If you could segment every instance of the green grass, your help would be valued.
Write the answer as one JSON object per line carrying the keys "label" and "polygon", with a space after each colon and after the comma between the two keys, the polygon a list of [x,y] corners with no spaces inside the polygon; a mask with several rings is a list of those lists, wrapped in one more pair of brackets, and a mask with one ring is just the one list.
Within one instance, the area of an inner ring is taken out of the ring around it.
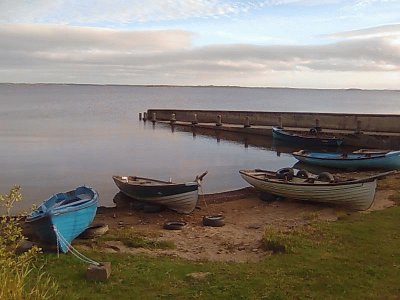
{"label": "green grass", "polygon": [[173,249],[176,247],[172,241],[159,240],[152,238],[147,237],[143,237],[143,234],[136,231],[132,229],[119,229],[117,230],[112,230],[108,233],[97,240],[97,242],[101,244],[102,241],[118,241],[122,242],[125,246],[133,248],[161,249]]}
{"label": "green grass", "polygon": [[[383,211],[366,214],[357,213],[347,216],[336,222],[326,223],[317,223],[309,228],[298,230],[280,241],[290,241],[290,252],[267,256],[261,263],[236,263],[192,262],[170,257],[153,258],[145,256],[120,254],[107,254],[95,252],[84,252],[88,256],[99,261],[112,261],[112,274],[108,282],[90,282],[84,278],[86,266],[70,255],[46,255],[47,262],[45,270],[58,279],[61,294],[60,299],[201,299],[336,299],[400,299],[400,207],[394,207]],[[201,280],[196,280],[186,275],[193,272],[210,272],[209,276]]]}

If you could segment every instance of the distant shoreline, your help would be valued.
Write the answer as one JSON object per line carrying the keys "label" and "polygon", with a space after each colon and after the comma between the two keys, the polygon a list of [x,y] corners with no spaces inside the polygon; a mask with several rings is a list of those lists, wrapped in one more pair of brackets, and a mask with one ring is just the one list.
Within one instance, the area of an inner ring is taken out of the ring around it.
{"label": "distant shoreline", "polygon": [[252,89],[280,89],[303,90],[321,90],[344,91],[381,91],[400,92],[400,90],[386,89],[372,89],[350,88],[319,88],[297,87],[271,87],[249,86],[243,86],[229,85],[225,86],[213,85],[173,85],[151,84],[145,85],[137,84],[139,85],[129,84],[102,84],[80,83],[21,83],[5,82],[1,82],[0,86],[5,85],[16,85],[39,86],[50,86],[48,85],[57,86],[96,86],[103,87],[107,86],[124,87],[141,87],[164,88],[229,88]]}

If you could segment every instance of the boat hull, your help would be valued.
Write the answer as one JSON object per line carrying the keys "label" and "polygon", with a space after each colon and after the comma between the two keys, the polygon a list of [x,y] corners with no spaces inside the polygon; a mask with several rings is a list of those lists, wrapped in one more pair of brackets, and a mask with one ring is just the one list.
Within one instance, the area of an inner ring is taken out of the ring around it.
{"label": "boat hull", "polygon": [[400,169],[400,151],[392,151],[385,154],[369,155],[353,153],[347,154],[345,158],[339,153],[308,152],[304,153],[294,152],[293,156],[298,160],[305,163],[327,167],[345,169]]}
{"label": "boat hull", "polygon": [[299,134],[294,134],[275,127],[271,129],[273,138],[279,140],[296,145],[320,146],[329,146],[336,147],[340,146],[344,140],[336,138],[332,137],[333,138],[327,138],[315,136],[303,136]]}
{"label": "boat hull", "polygon": [[374,199],[376,186],[376,179],[366,182],[343,183],[329,184],[331,183],[315,182],[314,184],[304,183],[294,183],[267,179],[263,180],[251,175],[245,171],[240,171],[242,178],[261,192],[265,192],[287,198],[290,198],[299,200],[321,202],[342,205],[358,210],[367,210],[372,204]]}
{"label": "boat hull", "polygon": [[[72,205],[65,207],[60,206],[53,209],[51,207],[46,211],[42,211],[35,213],[27,218],[26,221],[31,227],[41,242],[52,245],[56,245],[60,251],[66,253],[69,249],[69,244],[86,229],[88,228],[93,221],[95,217],[97,209],[98,197],[96,192],[93,192],[92,198],[85,202],[75,206],[71,203]],[[55,202],[54,197],[58,197],[55,195],[48,200],[43,203]],[[67,243],[60,241],[60,235],[63,240],[64,238]]]}
{"label": "boat hull", "polygon": [[144,186],[130,184],[120,180],[114,176],[113,178],[115,183],[122,193],[133,199],[149,203],[162,205],[179,213],[190,214],[195,208],[198,201],[198,185],[196,182],[192,182],[179,184],[169,184],[162,186],[152,186],[142,185]]}

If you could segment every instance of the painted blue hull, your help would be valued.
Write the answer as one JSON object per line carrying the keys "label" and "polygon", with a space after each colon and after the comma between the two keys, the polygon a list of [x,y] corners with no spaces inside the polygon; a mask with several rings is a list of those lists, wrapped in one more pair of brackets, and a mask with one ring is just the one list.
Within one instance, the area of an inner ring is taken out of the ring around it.
{"label": "painted blue hull", "polygon": [[345,169],[400,169],[400,151],[392,151],[385,153],[376,154],[354,153],[349,153],[344,155],[341,153],[310,152],[305,151],[293,152],[293,156],[300,161],[305,163],[327,167]]}
{"label": "painted blue hull", "polygon": [[[79,235],[90,226],[96,214],[98,199],[98,194],[94,189],[83,186],[71,191],[54,195],[44,202],[32,214],[27,217],[26,222],[30,223],[41,241],[49,244],[58,245],[59,250],[65,253],[69,250],[68,245]],[[60,237],[66,240],[68,244],[60,241],[56,234],[56,229]]]}
{"label": "painted blue hull", "polygon": [[273,138],[290,143],[296,145],[320,146],[332,146],[336,147],[340,146],[343,142],[343,140],[335,137],[323,137],[316,135],[315,136],[309,135],[302,135],[297,133],[293,133],[283,130],[279,128],[273,127],[272,130],[272,134]]}

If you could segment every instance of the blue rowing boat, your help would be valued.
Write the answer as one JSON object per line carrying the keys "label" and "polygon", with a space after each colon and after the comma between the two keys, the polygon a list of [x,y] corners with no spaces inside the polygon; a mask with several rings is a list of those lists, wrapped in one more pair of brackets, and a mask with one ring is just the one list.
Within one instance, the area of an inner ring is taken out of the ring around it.
{"label": "blue rowing boat", "polygon": [[283,130],[282,128],[274,127],[272,129],[272,134],[273,138],[287,142],[296,145],[321,146],[332,146],[339,147],[343,142],[343,140],[334,136],[323,134],[314,129],[315,130],[311,129],[308,133],[299,133],[299,132]]}
{"label": "blue rowing boat", "polygon": [[42,242],[53,245],[57,245],[58,249],[64,253],[68,252],[70,243],[79,235],[90,226],[96,214],[98,199],[98,194],[94,189],[85,186],[81,186],[69,192],[55,194],[45,201],[34,211],[26,218],[26,223],[30,224],[35,233]]}
{"label": "blue rowing boat", "polygon": [[354,152],[348,153],[322,152],[316,152],[301,150],[300,151],[292,153],[295,158],[302,162],[326,167],[357,170],[355,169],[400,169],[400,151],[377,151],[359,150]]}

